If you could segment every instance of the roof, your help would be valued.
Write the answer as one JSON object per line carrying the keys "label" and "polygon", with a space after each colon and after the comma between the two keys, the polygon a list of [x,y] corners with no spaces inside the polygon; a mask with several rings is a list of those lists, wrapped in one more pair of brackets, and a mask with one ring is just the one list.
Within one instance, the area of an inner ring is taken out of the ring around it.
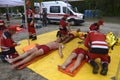
{"label": "roof", "polygon": [[20,6],[24,6],[24,1],[22,0],[0,0],[0,7],[9,7]]}

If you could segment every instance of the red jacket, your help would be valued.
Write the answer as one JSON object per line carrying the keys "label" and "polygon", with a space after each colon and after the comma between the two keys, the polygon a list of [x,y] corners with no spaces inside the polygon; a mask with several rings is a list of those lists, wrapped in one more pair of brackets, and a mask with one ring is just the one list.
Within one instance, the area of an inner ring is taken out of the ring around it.
{"label": "red jacket", "polygon": [[91,32],[92,31],[95,30],[95,31],[99,30],[100,25],[99,25],[96,23],[92,24],[91,24],[89,28]]}
{"label": "red jacket", "polygon": [[15,44],[12,38],[11,37],[12,35],[8,32],[10,31],[6,31],[2,33],[1,40],[1,49],[2,51],[6,51],[10,50],[10,48],[17,46],[16,42]]}
{"label": "red jacket", "polygon": [[65,22],[67,21],[63,18],[61,19],[59,25],[60,23],[60,27],[65,27],[69,24]]}
{"label": "red jacket", "polygon": [[106,36],[103,34],[99,32],[95,31],[91,32],[89,32],[84,42],[84,45],[89,48],[101,48],[108,49],[108,45],[106,41],[104,40],[106,40]]}
{"label": "red jacket", "polygon": [[27,16],[27,18],[31,18],[35,15],[33,15],[33,11],[30,9],[29,8],[26,12]]}
{"label": "red jacket", "polygon": [[68,22],[67,24],[64,18],[63,17],[60,21],[59,26],[60,24],[59,28],[61,33],[65,35],[68,34],[68,29],[67,28]]}

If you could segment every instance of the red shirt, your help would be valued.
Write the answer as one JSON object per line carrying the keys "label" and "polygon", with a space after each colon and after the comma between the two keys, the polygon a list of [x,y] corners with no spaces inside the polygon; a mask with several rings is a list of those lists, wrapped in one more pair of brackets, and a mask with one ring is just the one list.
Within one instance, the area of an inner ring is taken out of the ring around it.
{"label": "red shirt", "polygon": [[27,14],[27,18],[32,18],[33,15],[33,11],[30,9],[29,8],[26,12]]}
{"label": "red shirt", "polygon": [[108,48],[107,42],[104,40],[106,40],[106,36],[105,35],[101,33],[96,31],[97,32],[93,31],[95,32],[89,32],[84,42],[84,45],[89,48]]}
{"label": "red shirt", "polygon": [[7,51],[12,47],[14,47],[18,45],[16,44],[15,44],[13,39],[11,38],[11,34],[7,31],[6,31],[2,33],[1,40],[1,50],[3,51]]}
{"label": "red shirt", "polygon": [[99,30],[99,26],[101,26],[96,23],[93,24],[91,24],[89,28],[91,31],[94,30],[96,31]]}
{"label": "red shirt", "polygon": [[62,19],[61,18],[59,25],[60,23],[60,27],[65,27],[69,24],[67,23],[66,22],[66,21]]}

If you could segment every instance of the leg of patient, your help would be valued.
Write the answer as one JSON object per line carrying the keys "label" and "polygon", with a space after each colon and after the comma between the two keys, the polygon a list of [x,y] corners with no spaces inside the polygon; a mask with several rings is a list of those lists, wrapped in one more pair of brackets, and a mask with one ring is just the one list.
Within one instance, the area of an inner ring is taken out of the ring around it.
{"label": "leg of patient", "polygon": [[38,50],[38,51],[33,52],[21,61],[18,63],[13,65],[14,69],[15,68],[21,65],[26,63],[35,58],[36,58],[36,57],[41,55],[41,51]]}
{"label": "leg of patient", "polygon": [[21,59],[23,59],[31,54],[37,50],[36,46],[35,48],[33,48],[29,50],[17,57],[13,59],[8,59],[10,58],[6,59],[9,63],[15,62]]}
{"label": "leg of patient", "polygon": [[83,54],[79,54],[77,57],[77,58],[73,67],[71,68],[70,69],[71,74],[80,64],[82,60],[84,57],[84,55]]}
{"label": "leg of patient", "polygon": [[67,69],[65,68],[71,63],[72,59],[76,57],[77,55],[74,53],[73,53],[69,56],[68,57],[64,63],[61,65],[59,65],[57,66],[63,69]]}

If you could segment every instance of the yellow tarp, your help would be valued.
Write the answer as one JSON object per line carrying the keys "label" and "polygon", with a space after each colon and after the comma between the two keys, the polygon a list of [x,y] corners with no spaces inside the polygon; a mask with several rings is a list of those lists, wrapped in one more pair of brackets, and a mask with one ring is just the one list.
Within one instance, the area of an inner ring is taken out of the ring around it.
{"label": "yellow tarp", "polygon": [[[49,80],[111,80],[111,78],[116,76],[116,72],[117,72],[118,65],[120,58],[120,46],[115,46],[113,51],[112,51],[109,53],[111,57],[111,63],[109,65],[109,70],[107,76],[103,76],[98,73],[99,74],[93,74],[92,71],[92,67],[88,64],[86,63],[76,75],[77,76],[72,77],[63,73],[59,71],[58,70],[57,64],[58,66],[58,64],[62,64],[71,52],[74,49],[79,46],[77,42],[79,41],[79,39],[75,39],[70,42],[64,45],[65,46],[63,50],[64,58],[61,59],[59,55],[58,54],[58,50],[54,51],[47,56],[44,57],[35,62],[28,66],[28,68],[39,74],[43,76]],[[56,39],[56,31],[51,32],[47,33],[37,36],[39,37],[38,38],[36,41],[30,41],[31,44],[36,43],[42,44],[52,41]],[[18,49],[19,53],[22,53],[23,52],[22,49],[24,46],[28,45],[28,40],[23,40],[22,42],[21,40],[21,45],[17,47],[17,51]],[[99,73],[101,69],[102,68],[100,68]],[[98,62],[100,61],[98,60],[97,60]]]}

